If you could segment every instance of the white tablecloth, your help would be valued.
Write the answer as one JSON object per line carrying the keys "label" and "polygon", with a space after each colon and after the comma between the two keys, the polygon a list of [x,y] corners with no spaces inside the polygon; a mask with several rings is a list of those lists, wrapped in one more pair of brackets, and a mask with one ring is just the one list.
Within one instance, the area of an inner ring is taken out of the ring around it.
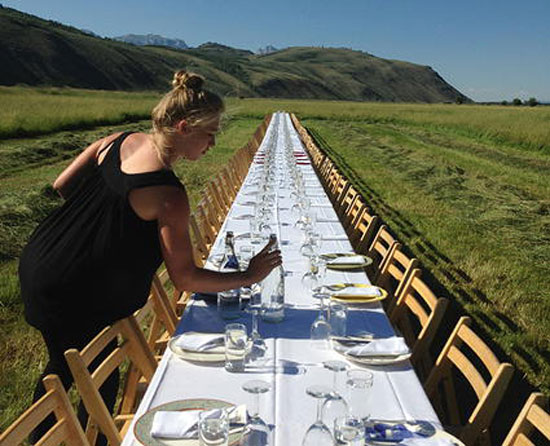
{"label": "white tablecloth", "polygon": [[[167,349],[139,408],[134,421],[150,409],[171,401],[193,398],[209,398],[220,399],[236,404],[251,404],[251,396],[241,389],[242,384],[251,379],[262,379],[272,383],[272,390],[260,397],[260,414],[265,421],[275,426],[275,445],[287,446],[300,444],[304,433],[315,418],[316,401],[305,393],[306,387],[313,384],[332,385],[332,373],[322,367],[322,362],[331,359],[345,360],[342,356],[332,350],[322,341],[310,341],[310,326],[317,314],[317,303],[302,286],[301,279],[309,264],[299,251],[302,237],[301,231],[293,226],[297,217],[291,214],[292,201],[289,188],[281,187],[277,194],[278,210],[276,231],[278,235],[286,273],[285,284],[285,320],[277,325],[260,322],[260,330],[268,345],[267,356],[281,364],[289,360],[302,365],[297,368],[285,368],[283,372],[251,373],[228,373],[223,367],[186,362],[174,355]],[[374,375],[374,383],[368,398],[372,418],[384,420],[398,420],[413,419],[430,421],[439,427],[439,422],[410,364],[405,362],[395,366],[369,367]],[[345,232],[311,165],[305,165],[300,161],[300,166],[307,180],[307,193],[316,205],[319,232],[326,237],[344,238]],[[253,213],[254,207],[242,203],[253,201],[255,186],[251,185],[250,173],[237,196],[211,253],[223,253],[223,243],[226,231],[231,230],[236,234],[237,251],[240,243],[250,241],[240,236],[249,232],[249,222],[235,217]],[[374,303],[348,311],[348,335],[366,330],[380,337],[392,336],[394,332],[380,304]],[[198,300],[188,306],[178,327],[178,332],[191,331],[222,332],[225,324],[218,316],[215,305]],[[287,114],[275,114],[265,135],[273,131],[275,125],[279,125],[278,138],[279,143],[286,129],[291,129],[291,140],[296,152],[305,152]],[[369,280],[364,273],[349,273],[328,270],[324,283],[351,282],[368,284]],[[351,252],[352,248],[348,240],[323,240],[321,252]],[[123,446],[138,444],[131,428],[124,439]],[[250,327],[250,316],[245,314],[237,321],[245,323]],[[351,367],[367,367],[349,363]]]}

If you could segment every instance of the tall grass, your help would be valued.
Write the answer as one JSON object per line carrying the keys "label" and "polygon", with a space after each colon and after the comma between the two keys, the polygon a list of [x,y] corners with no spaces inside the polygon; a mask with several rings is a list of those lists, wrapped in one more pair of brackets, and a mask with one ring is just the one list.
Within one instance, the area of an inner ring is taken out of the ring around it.
{"label": "tall grass", "polygon": [[150,114],[151,109],[160,98],[160,94],[152,92],[131,93],[127,92],[82,90],[65,88],[0,87],[0,139],[28,136],[50,133],[62,130],[90,128],[94,126],[115,124],[131,120],[146,119]]}
{"label": "tall grass", "polygon": [[480,105],[367,103],[336,101],[269,100],[263,99],[233,99],[228,102],[233,112],[261,116],[280,109],[291,110],[303,119],[311,118],[328,120],[369,122],[373,124],[396,123],[416,124],[436,130],[440,129],[451,130],[459,135],[469,136],[497,143],[512,143],[528,149],[537,150],[550,154],[550,107],[541,106],[537,107],[490,106]]}

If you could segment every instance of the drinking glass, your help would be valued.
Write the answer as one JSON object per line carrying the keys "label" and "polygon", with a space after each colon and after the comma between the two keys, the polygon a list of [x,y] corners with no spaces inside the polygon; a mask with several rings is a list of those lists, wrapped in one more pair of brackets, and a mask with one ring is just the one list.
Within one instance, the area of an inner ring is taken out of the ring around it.
{"label": "drinking glass", "polygon": [[347,307],[345,304],[333,301],[329,302],[329,322],[331,326],[331,334],[335,336],[345,336],[347,329]]}
{"label": "drinking glass", "polygon": [[243,432],[240,442],[240,446],[269,446],[271,443],[270,438],[271,430],[267,423],[263,420],[261,418],[259,414],[259,399],[260,395],[269,391],[271,386],[268,382],[261,380],[252,380],[244,383],[242,387],[243,390],[253,395],[253,401],[248,412],[249,417]]}
{"label": "drinking glass", "polygon": [[365,428],[362,420],[351,415],[347,414],[335,419],[334,424],[334,436],[336,441],[335,444],[339,446],[365,446]]}
{"label": "drinking glass", "polygon": [[261,285],[258,283],[252,285],[250,299],[245,311],[252,315],[252,328],[250,340],[252,344],[248,359],[252,361],[265,355],[267,350],[267,346],[259,331],[259,316],[262,310],[261,293]]}
{"label": "drinking glass", "polygon": [[199,446],[228,446],[229,430],[229,422],[227,412],[222,409],[217,409],[215,410],[209,410],[200,412],[198,425],[199,435]]}
{"label": "drinking glass", "polygon": [[241,305],[240,298],[240,293],[238,289],[234,290],[230,290],[217,293],[217,307],[218,313],[221,318],[225,320],[229,320],[238,319],[240,316]]}
{"label": "drinking glass", "polygon": [[331,371],[333,375],[332,391],[330,395],[323,403],[322,415],[325,423],[332,428],[336,419],[345,415],[348,414],[348,406],[341,392],[339,378],[342,373],[348,369],[348,365],[342,361],[333,360],[331,361],[326,361],[322,364],[326,369]]}
{"label": "drinking glass", "polygon": [[247,348],[248,341],[246,325],[238,323],[235,323],[225,325],[225,369],[231,372],[244,370],[244,364]]}
{"label": "drinking glass", "polygon": [[368,401],[373,383],[373,374],[367,370],[357,369],[347,370],[347,376],[346,385],[348,392],[348,401],[350,408],[350,414],[366,422],[369,420],[370,412]]}
{"label": "drinking glass", "polygon": [[306,389],[306,394],[317,399],[317,411],[316,420],[307,430],[302,442],[302,446],[334,446],[334,440],[330,430],[322,420],[322,409],[323,401],[331,394],[331,390],[324,386],[314,385],[316,386],[311,386]]}

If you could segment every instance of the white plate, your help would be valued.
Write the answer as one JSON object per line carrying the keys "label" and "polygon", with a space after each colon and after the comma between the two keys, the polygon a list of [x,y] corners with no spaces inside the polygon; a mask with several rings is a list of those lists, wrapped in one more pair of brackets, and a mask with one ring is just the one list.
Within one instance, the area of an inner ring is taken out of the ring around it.
{"label": "white plate", "polygon": [[217,347],[206,352],[194,352],[185,350],[177,346],[176,343],[181,335],[173,338],[168,342],[168,347],[170,351],[180,358],[188,361],[195,362],[220,363],[225,363],[225,359],[224,346]]}
{"label": "white plate", "polygon": [[381,366],[397,364],[404,361],[408,360],[411,356],[412,353],[403,354],[394,356],[367,356],[361,357],[348,354],[347,351],[351,348],[348,346],[344,346],[339,342],[335,340],[331,340],[331,343],[334,350],[342,355],[347,359],[356,363],[374,366]]}

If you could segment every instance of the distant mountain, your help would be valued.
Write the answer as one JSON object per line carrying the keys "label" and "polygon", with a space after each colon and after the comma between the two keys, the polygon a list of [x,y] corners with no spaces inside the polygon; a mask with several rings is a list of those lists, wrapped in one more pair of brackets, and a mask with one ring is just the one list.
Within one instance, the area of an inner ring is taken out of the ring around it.
{"label": "distant mountain", "polygon": [[120,41],[140,46],[150,45],[159,46],[164,46],[179,49],[185,49],[189,48],[185,41],[180,39],[171,38],[167,38],[162,36],[153,34],[141,35],[132,34],[128,34],[123,36],[113,37],[114,40]]}
{"label": "distant mountain", "polygon": [[464,102],[471,102],[468,98],[448,84],[430,67],[400,61],[383,59],[364,52],[338,48],[294,47],[259,55],[247,50],[236,49],[218,43],[208,42],[196,48],[176,49],[156,44],[152,46],[138,46],[107,38],[99,38],[72,27],[19,12],[10,8],[0,8],[0,85],[17,85],[66,86],[82,88],[132,90],[167,90],[174,71],[185,67],[206,76],[208,88],[221,94],[231,96],[353,100],[358,101],[454,102],[458,98]]}
{"label": "distant mountain", "polygon": [[271,45],[267,45],[267,46],[263,48],[259,48],[256,53],[262,55],[264,55],[272,53],[278,51],[278,49]]}

